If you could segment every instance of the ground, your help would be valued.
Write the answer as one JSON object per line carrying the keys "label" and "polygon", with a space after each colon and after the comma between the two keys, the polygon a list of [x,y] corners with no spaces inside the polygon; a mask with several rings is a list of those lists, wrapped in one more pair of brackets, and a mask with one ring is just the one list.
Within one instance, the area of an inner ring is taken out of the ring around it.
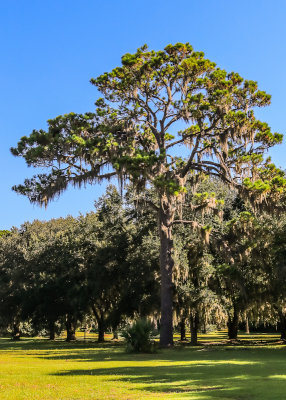
{"label": "ground", "polygon": [[228,343],[224,332],[217,334],[201,335],[200,340],[201,345],[196,347],[179,343],[172,349],[160,350],[154,354],[125,354],[123,343],[114,343],[110,341],[102,345],[89,341],[85,342],[81,340],[74,343],[65,343],[62,339],[51,343],[46,339],[23,339],[19,342],[14,342],[9,339],[0,339],[0,399],[11,400],[95,400],[109,399],[116,400],[151,399],[244,400],[286,400],[286,346],[278,341],[278,335],[262,334],[250,335],[240,335],[241,342],[234,344]]}

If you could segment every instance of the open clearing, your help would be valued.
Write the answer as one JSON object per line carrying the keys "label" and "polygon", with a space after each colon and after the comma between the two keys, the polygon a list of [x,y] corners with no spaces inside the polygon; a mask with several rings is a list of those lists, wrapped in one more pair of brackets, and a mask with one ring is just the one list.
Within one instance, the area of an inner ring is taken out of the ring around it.
{"label": "open clearing", "polygon": [[241,342],[236,345],[227,344],[225,332],[219,334],[201,335],[199,340],[205,346],[192,347],[188,345],[177,344],[174,349],[160,350],[155,354],[125,354],[123,343],[113,343],[109,341],[101,345],[91,341],[84,342],[66,343],[62,340],[51,342],[45,339],[23,339],[19,342],[14,342],[9,339],[0,339],[0,399],[33,400],[79,400],[112,399],[116,400],[151,399],[199,399],[250,400],[279,399],[286,399],[286,346],[279,343],[277,335],[264,334],[248,335],[240,335]]}

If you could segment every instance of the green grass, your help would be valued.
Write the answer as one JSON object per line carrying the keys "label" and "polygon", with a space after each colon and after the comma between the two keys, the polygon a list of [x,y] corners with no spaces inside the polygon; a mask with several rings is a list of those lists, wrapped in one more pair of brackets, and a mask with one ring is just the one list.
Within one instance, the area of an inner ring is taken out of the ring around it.
{"label": "green grass", "polygon": [[80,399],[84,400],[109,399],[119,400],[148,399],[188,399],[207,400],[212,399],[245,400],[286,399],[286,345],[279,344],[277,335],[264,334],[248,335],[240,335],[242,341],[233,346],[228,343],[224,332],[200,336],[200,341],[204,345],[193,347],[186,345],[177,344],[174,349],[160,350],[155,354],[125,354],[123,344],[108,342],[103,345],[81,341],[69,344],[60,339],[52,343],[45,339],[24,339],[19,342],[14,342],[8,339],[0,339],[0,399],[31,400],[71,400]]}

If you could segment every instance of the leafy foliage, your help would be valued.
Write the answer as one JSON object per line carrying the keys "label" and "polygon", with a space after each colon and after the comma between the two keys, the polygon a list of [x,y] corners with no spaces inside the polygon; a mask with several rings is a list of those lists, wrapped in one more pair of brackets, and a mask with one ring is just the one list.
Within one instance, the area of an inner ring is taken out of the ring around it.
{"label": "leafy foliage", "polygon": [[[269,206],[275,200],[283,198],[286,187],[285,173],[273,165],[270,159],[264,160],[264,154],[268,149],[282,141],[282,135],[271,130],[267,123],[255,118],[255,108],[270,105],[271,96],[258,88],[257,82],[243,79],[238,73],[225,71],[206,58],[203,52],[196,52],[189,43],[176,43],[158,51],[151,50],[145,45],[132,54],[123,55],[120,66],[91,80],[103,97],[96,100],[96,111],[83,114],[70,113],[48,121],[48,130],[34,130],[29,137],[23,136],[16,147],[11,149],[14,155],[23,157],[29,166],[44,167],[49,171],[25,180],[24,184],[13,187],[17,192],[28,196],[31,202],[45,205],[70,185],[79,186],[86,183],[94,183],[117,176],[121,183],[130,182],[142,201],[157,213],[160,244],[161,302],[161,345],[172,345],[172,300],[174,253],[172,231],[174,224],[189,224],[193,229],[200,228],[204,241],[208,242],[212,227],[208,224],[201,224],[193,220],[175,219],[185,202],[188,191],[193,192],[197,184],[207,176],[214,177],[239,191],[241,196],[250,199],[257,210],[265,200]],[[189,204],[191,209],[201,210],[205,209],[221,211],[222,203],[216,200],[214,194],[206,192],[193,197],[194,202]],[[146,186],[153,191],[154,197],[145,201]]]}
{"label": "leafy foliage", "polygon": [[[281,171],[276,170],[265,187],[260,179],[265,179],[264,169],[269,170],[271,164],[263,165],[263,151],[282,141],[282,135],[271,131],[267,124],[256,119],[253,110],[270,104],[270,95],[258,89],[257,82],[245,80],[235,72],[228,73],[204,57],[204,53],[194,51],[190,43],[167,45],[163,51],[152,51],[144,46],[134,54],[125,54],[122,58],[122,65],[90,81],[105,97],[97,100],[95,112],[83,114],[70,113],[48,121],[48,130],[34,130],[29,137],[24,136],[12,151],[14,155],[24,157],[28,165],[50,168],[50,173],[38,175],[13,189],[30,197],[31,201],[45,204],[57,194],[65,190],[68,184],[79,185],[86,182],[95,182],[117,175],[122,179],[128,179],[142,187],[147,182],[151,183],[159,193],[177,197],[185,191],[185,178],[190,172],[218,176],[226,182],[259,192],[259,196],[279,190],[286,185],[278,180]],[[191,150],[186,159],[174,155],[173,148],[182,144]]]}
{"label": "leafy foliage", "polygon": [[125,338],[127,345],[127,352],[146,352],[148,353],[152,351],[151,335],[153,328],[151,323],[146,320],[142,319],[134,322],[131,326],[127,328],[122,332],[122,336]]}

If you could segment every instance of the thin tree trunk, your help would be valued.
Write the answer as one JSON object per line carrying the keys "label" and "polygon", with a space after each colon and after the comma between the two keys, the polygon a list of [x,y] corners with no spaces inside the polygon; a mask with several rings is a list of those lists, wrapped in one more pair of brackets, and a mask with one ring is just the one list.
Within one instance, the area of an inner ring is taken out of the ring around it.
{"label": "thin tree trunk", "polygon": [[105,331],[104,327],[104,323],[103,319],[100,318],[97,322],[98,322],[98,342],[100,343],[105,341],[104,335]]}
{"label": "thin tree trunk", "polygon": [[103,342],[105,341],[104,337],[105,331],[105,325],[104,316],[102,311],[97,312],[95,305],[92,305],[91,307],[95,316],[97,322],[98,328],[98,342]]}
{"label": "thin tree trunk", "polygon": [[49,324],[49,340],[55,340],[55,323],[54,321],[50,321]]}
{"label": "thin tree trunk", "polygon": [[199,320],[199,314],[196,310],[195,313],[190,315],[190,322],[191,340],[191,345],[197,345],[198,343],[198,338]]}
{"label": "thin tree trunk", "polygon": [[246,316],[245,323],[245,333],[248,334],[250,333],[249,325],[249,321],[247,317]]}
{"label": "thin tree trunk", "polygon": [[223,328],[221,323],[217,323],[216,327],[218,331],[221,331]]}
{"label": "thin tree trunk", "polygon": [[69,314],[66,321],[66,325],[67,335],[66,341],[72,341],[76,340],[75,331],[76,329],[75,324],[72,320],[72,318]]}
{"label": "thin tree trunk", "polygon": [[156,327],[159,332],[161,328],[161,323],[159,319],[157,319],[156,322]]}
{"label": "thin tree trunk", "polygon": [[118,331],[115,329],[113,329],[113,340],[118,340]]}
{"label": "thin tree trunk", "polygon": [[180,324],[180,340],[182,341],[186,340],[186,331],[185,318],[182,318]]}
{"label": "thin tree trunk", "polygon": [[165,197],[163,201],[161,198],[161,203],[159,219],[160,227],[160,261],[161,283],[161,316],[160,339],[160,345],[163,347],[167,347],[173,345],[173,287],[172,276],[174,263],[173,258],[172,222],[174,218],[174,214],[171,209],[171,205],[167,201]]}
{"label": "thin tree trunk", "polygon": [[282,312],[279,312],[280,324],[280,330],[281,336],[281,340],[286,340],[286,314]]}
{"label": "thin tree trunk", "polygon": [[13,326],[12,339],[16,341],[16,340],[20,340],[21,332],[20,333],[19,323],[14,323]]}
{"label": "thin tree trunk", "polygon": [[203,323],[202,333],[205,334],[207,333],[206,320],[206,318],[204,318]]}
{"label": "thin tree trunk", "polygon": [[237,309],[234,309],[234,313],[232,319],[230,315],[229,316],[227,325],[228,327],[228,336],[230,340],[235,340],[237,339],[238,331],[238,314],[236,310]]}

